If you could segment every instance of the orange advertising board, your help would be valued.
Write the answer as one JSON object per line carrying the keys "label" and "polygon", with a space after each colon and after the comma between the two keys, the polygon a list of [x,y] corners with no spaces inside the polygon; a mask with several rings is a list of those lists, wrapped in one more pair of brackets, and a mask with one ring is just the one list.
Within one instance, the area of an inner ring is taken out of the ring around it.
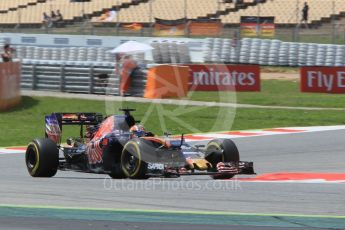
{"label": "orange advertising board", "polygon": [[145,91],[144,96],[146,98],[179,98],[184,97],[188,94],[189,71],[189,66],[160,65],[149,69],[147,77],[147,82]]}
{"label": "orange advertising board", "polygon": [[5,63],[0,63],[0,111],[4,111],[14,107],[20,103],[21,99],[20,87],[21,77],[20,72],[21,74],[21,64],[16,62],[7,62]]}

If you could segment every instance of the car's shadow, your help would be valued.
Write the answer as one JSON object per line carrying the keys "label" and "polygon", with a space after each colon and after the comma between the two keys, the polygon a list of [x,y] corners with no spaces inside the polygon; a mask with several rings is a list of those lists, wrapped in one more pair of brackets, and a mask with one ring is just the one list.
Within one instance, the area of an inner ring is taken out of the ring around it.
{"label": "car's shadow", "polygon": [[[82,180],[105,180],[103,179],[110,180],[118,180],[137,181],[142,181],[144,180],[127,179],[129,178],[123,179],[114,179],[106,176],[102,178],[96,177],[98,178],[88,177],[79,177],[75,176],[71,177],[63,176],[54,176],[54,177],[50,179],[64,179],[77,180],[75,179]],[[146,180],[161,180],[166,182],[171,181],[187,181],[191,180],[196,181],[204,181],[213,180],[210,178],[206,178],[208,177],[203,178],[197,177],[199,178],[194,178],[186,177],[189,179],[179,178],[167,178],[153,177]]]}
{"label": "car's shadow", "polygon": [[112,179],[108,177],[100,178],[84,177],[66,177],[60,176],[56,176],[51,179],[77,179],[81,180],[79,179],[90,180],[97,180]]}

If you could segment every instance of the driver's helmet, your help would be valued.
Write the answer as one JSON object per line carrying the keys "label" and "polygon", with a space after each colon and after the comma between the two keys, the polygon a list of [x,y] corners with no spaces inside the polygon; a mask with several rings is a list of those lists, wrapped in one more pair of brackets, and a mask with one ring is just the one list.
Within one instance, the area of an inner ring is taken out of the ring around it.
{"label": "driver's helmet", "polygon": [[133,134],[134,137],[140,137],[145,136],[145,129],[143,125],[139,124],[135,125],[133,125],[130,129],[129,131]]}

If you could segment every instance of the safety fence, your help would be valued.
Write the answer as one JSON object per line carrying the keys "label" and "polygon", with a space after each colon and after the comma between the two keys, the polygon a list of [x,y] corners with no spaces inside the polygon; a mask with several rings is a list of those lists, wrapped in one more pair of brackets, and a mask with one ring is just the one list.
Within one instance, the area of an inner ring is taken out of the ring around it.
{"label": "safety fence", "polygon": [[[202,39],[168,38],[162,39],[133,37],[134,40],[148,44],[154,47],[153,52],[147,55],[141,54],[132,55],[138,63],[180,64],[199,63],[254,64],[277,66],[345,66],[345,45],[321,44],[298,42],[286,42],[276,39],[240,38],[206,38]],[[69,38],[59,35],[54,36],[48,35],[31,35],[32,39],[37,43],[28,45],[25,41],[31,36],[26,34],[11,34],[3,34],[4,37],[0,37],[0,46],[9,42],[16,51],[14,54],[16,58],[20,59],[24,65],[70,66],[88,68],[92,66],[102,69],[114,69],[115,55],[108,52],[111,48],[108,47],[113,43],[115,47],[130,39],[126,37],[118,37],[112,38],[111,43],[107,43],[108,37],[92,36],[88,36],[84,39],[79,36],[72,36]],[[59,45],[53,42],[61,39],[70,39],[69,43],[65,45]],[[88,46],[87,42],[92,40],[100,43],[96,46]]]}
{"label": "safety fence", "polygon": [[205,50],[204,63],[231,63],[254,64],[277,66],[345,66],[345,45],[320,44],[310,43],[288,42],[283,42],[279,40],[261,39],[255,39],[245,38],[241,40],[222,39],[216,38],[210,38],[205,40]]}
{"label": "safety fence", "polygon": [[[113,68],[98,67],[96,66],[83,67],[62,65],[58,65],[22,64],[22,73],[21,88],[31,90],[41,90],[50,91],[67,92],[95,94],[119,95],[119,77],[114,72]],[[132,86],[129,93],[135,96],[142,96],[146,82],[145,74],[140,71],[132,81]]]}
{"label": "safety fence", "polygon": [[[134,96],[153,98],[185,97],[189,91],[261,91],[260,65],[236,65],[208,64],[206,65],[159,65],[148,68],[147,73],[141,72],[136,73],[132,80],[132,86],[129,93]],[[47,66],[37,65],[22,65],[22,76],[21,85],[22,89],[67,92],[93,94],[97,94],[118,95],[119,82],[119,78],[114,74],[112,69],[96,67]],[[345,93],[345,72],[343,67],[332,67],[302,66],[300,73],[301,92]]]}

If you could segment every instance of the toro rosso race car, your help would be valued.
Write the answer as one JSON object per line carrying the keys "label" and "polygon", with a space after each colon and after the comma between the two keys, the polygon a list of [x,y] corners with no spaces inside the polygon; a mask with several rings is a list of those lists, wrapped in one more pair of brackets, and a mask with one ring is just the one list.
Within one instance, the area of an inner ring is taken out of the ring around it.
{"label": "toro rosso race car", "polygon": [[[34,139],[27,147],[25,159],[29,174],[34,177],[53,177],[58,170],[70,170],[79,172],[108,174],[113,178],[145,179],[151,177],[177,177],[183,175],[209,175],[216,179],[225,179],[230,178],[237,174],[254,174],[253,163],[240,161],[239,152],[234,142],[228,139],[213,139],[205,146],[193,146],[185,142],[183,135],[177,139],[168,137],[160,138],[145,130],[142,125],[136,124],[134,117],[129,113],[135,109],[122,109],[124,114],[105,117],[98,113],[53,113],[45,117],[46,128],[45,133],[45,138]],[[61,143],[63,126],[74,125],[81,127],[79,137],[67,139],[66,144]]]}

